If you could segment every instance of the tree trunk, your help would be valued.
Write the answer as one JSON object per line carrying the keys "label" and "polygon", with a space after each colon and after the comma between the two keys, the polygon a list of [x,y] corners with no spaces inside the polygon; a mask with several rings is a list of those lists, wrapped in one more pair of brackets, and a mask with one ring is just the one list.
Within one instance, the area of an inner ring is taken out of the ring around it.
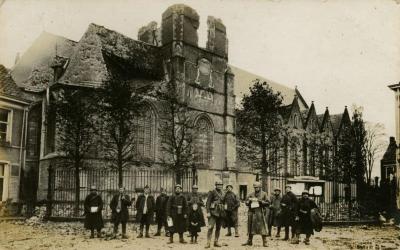
{"label": "tree trunk", "polygon": [[118,183],[119,187],[123,187],[123,165],[122,154],[122,150],[118,150],[118,160],[117,164],[118,174]]}
{"label": "tree trunk", "polygon": [[268,171],[267,152],[267,147],[265,137],[264,124],[262,124],[261,127],[261,139],[262,157],[261,161],[262,175],[262,188],[265,192],[267,189],[267,181]]}
{"label": "tree trunk", "polygon": [[77,217],[79,217],[79,213],[80,195],[80,175],[79,177],[80,169],[80,161],[75,161],[75,167],[74,165],[75,171],[74,170],[75,178],[75,198],[74,215]]}

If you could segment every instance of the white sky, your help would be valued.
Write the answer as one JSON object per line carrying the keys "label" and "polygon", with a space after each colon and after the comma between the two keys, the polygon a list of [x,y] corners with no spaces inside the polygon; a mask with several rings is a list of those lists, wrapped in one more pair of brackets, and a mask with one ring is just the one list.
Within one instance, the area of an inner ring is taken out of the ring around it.
{"label": "white sky", "polygon": [[122,0],[107,1],[103,0],[70,1],[64,0],[55,1],[45,0],[6,0],[0,8],[0,63],[12,68],[17,51],[23,53],[42,32],[46,31],[78,41],[90,23],[95,23],[136,38],[138,29],[153,20],[161,24],[161,14],[169,6],[176,3],[185,3],[197,10],[200,16],[200,46],[205,47],[207,15],[212,15],[222,19],[227,28],[229,43],[229,62],[234,65],[291,87],[297,86],[308,103],[314,100],[318,113],[322,113],[328,105],[331,114],[342,112],[345,105],[350,107],[354,104],[363,106],[365,119],[372,122],[380,122],[384,124],[388,135],[394,135],[394,95],[386,85],[398,83],[400,78],[400,5],[391,0],[273,0],[269,1],[243,0],[205,0],[201,1],[141,0],[134,1]]}

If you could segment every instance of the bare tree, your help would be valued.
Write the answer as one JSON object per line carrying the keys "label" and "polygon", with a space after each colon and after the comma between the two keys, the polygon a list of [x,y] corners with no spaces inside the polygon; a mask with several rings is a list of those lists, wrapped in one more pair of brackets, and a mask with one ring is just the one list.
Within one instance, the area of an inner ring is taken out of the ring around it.
{"label": "bare tree", "polygon": [[385,129],[383,124],[379,123],[370,123],[366,122],[366,134],[364,146],[364,150],[366,155],[365,173],[366,179],[367,184],[370,185],[372,178],[372,173],[374,166],[375,161],[379,158],[384,151],[387,145],[385,139],[386,135],[384,132]]}

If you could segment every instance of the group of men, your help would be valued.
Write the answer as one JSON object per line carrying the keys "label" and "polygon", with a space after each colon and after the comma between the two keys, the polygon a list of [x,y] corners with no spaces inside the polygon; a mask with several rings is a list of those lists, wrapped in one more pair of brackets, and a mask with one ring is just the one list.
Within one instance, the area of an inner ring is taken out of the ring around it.
{"label": "group of men", "polygon": [[[138,238],[145,237],[149,238],[149,228],[156,214],[157,230],[155,236],[160,236],[163,226],[169,239],[168,244],[173,243],[173,234],[179,234],[179,243],[186,243],[183,234],[188,230],[191,237],[191,243],[197,243],[198,233],[205,224],[202,208],[206,208],[208,223],[206,248],[210,248],[213,232],[215,231],[213,246],[221,247],[219,242],[221,226],[227,228],[227,236],[232,236],[232,227],[234,231],[234,236],[239,238],[238,225],[238,209],[241,201],[233,191],[233,186],[228,184],[223,191],[223,182],[219,180],[215,182],[215,188],[208,193],[206,205],[198,192],[198,187],[193,184],[192,191],[186,198],[182,193],[182,186],[177,184],[172,195],[168,196],[162,187],[156,200],[150,192],[150,186],[145,186],[143,193],[139,195],[135,203],[136,213],[136,221],[140,223]],[[308,198],[308,191],[303,191],[301,199],[297,199],[296,195],[292,193],[289,184],[285,189],[285,194],[281,196],[281,190],[276,188],[273,195],[268,199],[267,193],[261,190],[261,184],[257,181],[254,185],[254,192],[248,195],[245,204],[248,208],[247,234],[249,239],[242,245],[253,245],[253,235],[262,235],[263,246],[267,246],[267,236],[271,236],[272,225],[277,227],[276,237],[280,237],[281,227],[284,227],[285,233],[284,240],[289,240],[289,229],[291,228],[292,243],[299,244],[299,234],[306,234],[305,243],[309,244],[310,235],[314,233],[310,214],[312,210],[317,207],[313,200]],[[97,230],[97,235],[101,238],[101,230],[104,226],[102,216],[103,202],[95,187],[92,185],[90,194],[86,197],[84,205],[85,211],[85,227],[91,230],[91,238],[94,238],[94,231]],[[122,238],[127,238],[126,231],[126,225],[129,217],[128,207],[132,205],[134,198],[130,198],[125,192],[125,188],[120,188],[119,193],[113,196],[110,205],[112,212],[111,219],[114,225],[114,238],[117,234],[120,223],[122,227]]]}

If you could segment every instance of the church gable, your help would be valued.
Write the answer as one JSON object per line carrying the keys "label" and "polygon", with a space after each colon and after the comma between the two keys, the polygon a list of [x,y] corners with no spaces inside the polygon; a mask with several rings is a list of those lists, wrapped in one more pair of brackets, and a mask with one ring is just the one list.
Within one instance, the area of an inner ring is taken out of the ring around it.
{"label": "church gable", "polygon": [[305,129],[308,131],[317,132],[319,128],[319,124],[317,115],[316,114],[314,103],[312,102],[310,109],[309,109],[307,117],[305,123]]}
{"label": "church gable", "polygon": [[326,108],[326,110],[324,114],[319,116],[322,118],[321,122],[320,131],[324,133],[327,133],[333,135],[334,133],[332,124],[331,119],[328,108]]}
{"label": "church gable", "polygon": [[288,124],[291,127],[299,129],[302,129],[303,127],[303,121],[302,116],[298,102],[297,96],[296,95],[291,106],[291,110],[287,125]]}

